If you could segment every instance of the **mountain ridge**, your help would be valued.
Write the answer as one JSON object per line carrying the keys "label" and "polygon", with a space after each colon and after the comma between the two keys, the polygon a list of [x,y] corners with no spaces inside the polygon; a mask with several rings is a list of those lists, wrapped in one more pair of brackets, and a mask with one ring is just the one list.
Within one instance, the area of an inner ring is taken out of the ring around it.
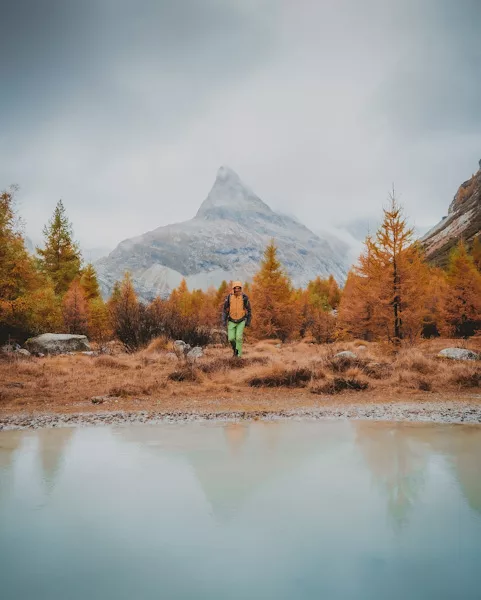
{"label": "mountain ridge", "polygon": [[143,299],[149,300],[158,295],[165,296],[185,278],[189,287],[206,288],[211,285],[218,286],[223,279],[235,279],[250,280],[258,269],[266,245],[273,239],[278,247],[279,257],[295,284],[301,286],[318,275],[325,276],[332,274],[342,283],[346,275],[346,263],[333,249],[328,241],[318,236],[301,223],[289,217],[275,212],[248,187],[232,169],[223,165],[218,171],[214,184],[193,218],[183,222],[159,227],[142,235],[122,241],[107,257],[97,261],[96,266],[103,294],[108,296],[115,281],[122,278],[126,270],[131,272],[136,290]]}
{"label": "mountain ridge", "polygon": [[470,246],[473,240],[481,231],[481,160],[479,160],[479,170],[469,179],[462,183],[455,195],[449,207],[447,215],[421,238],[421,242],[424,248],[427,259],[434,264],[440,266],[446,266],[451,251],[459,239],[463,239]]}

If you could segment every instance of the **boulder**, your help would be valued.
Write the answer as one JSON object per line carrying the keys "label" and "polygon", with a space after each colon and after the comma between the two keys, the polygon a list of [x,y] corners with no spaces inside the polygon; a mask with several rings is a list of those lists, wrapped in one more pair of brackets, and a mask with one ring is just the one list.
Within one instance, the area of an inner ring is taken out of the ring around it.
{"label": "boulder", "polygon": [[21,348],[17,350],[16,349],[16,354],[18,354],[22,356],[29,357],[31,356],[31,354],[28,350]]}
{"label": "boulder", "polygon": [[350,351],[341,351],[334,356],[335,359],[352,359],[354,360],[358,358],[356,354]]}
{"label": "boulder", "polygon": [[210,335],[210,343],[213,345],[227,345],[228,341],[228,337],[226,329],[219,329],[215,328],[210,330],[209,337]]}
{"label": "boulder", "polygon": [[453,348],[445,348],[439,352],[438,357],[451,359],[454,360],[478,360],[481,356],[470,350],[459,348],[451,347]]}
{"label": "boulder", "polygon": [[17,352],[20,348],[21,350],[21,346],[16,343],[8,343],[1,347],[0,351],[5,354],[9,354],[15,352]]}
{"label": "boulder", "polygon": [[200,358],[204,355],[203,350],[201,347],[197,346],[193,348],[187,353],[186,357],[189,362],[194,362],[199,358]]}
{"label": "boulder", "polygon": [[32,354],[59,354],[73,352],[90,351],[91,349],[86,335],[60,334],[46,333],[33,338],[28,339],[24,344]]}
{"label": "boulder", "polygon": [[191,349],[191,345],[187,344],[182,340],[176,340],[173,345],[173,348],[175,353],[178,358],[182,358],[186,356]]}

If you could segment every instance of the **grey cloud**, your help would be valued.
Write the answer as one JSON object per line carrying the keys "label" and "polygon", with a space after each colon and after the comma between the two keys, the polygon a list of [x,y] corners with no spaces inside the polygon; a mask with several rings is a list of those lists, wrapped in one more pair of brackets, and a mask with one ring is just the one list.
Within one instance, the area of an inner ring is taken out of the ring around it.
{"label": "grey cloud", "polygon": [[317,2],[309,0],[82,0],[18,0],[9,4],[2,0],[0,127],[0,188],[16,181],[21,187],[20,198],[29,233],[35,237],[59,198],[63,198],[80,240],[91,247],[107,245],[164,224],[190,218],[209,190],[219,164],[229,163],[266,202],[297,217],[316,230],[363,217],[374,223],[394,181],[409,216],[421,227],[433,224],[444,213],[458,184],[472,172],[481,156],[480,4],[478,0],[345,0]]}
{"label": "grey cloud", "polygon": [[392,26],[392,38],[397,49],[396,56],[373,110],[379,110],[381,114],[387,114],[392,127],[404,131],[407,135],[418,136],[434,134],[444,131],[459,133],[481,133],[481,3],[477,0],[414,2],[410,0],[403,4],[404,9]]}

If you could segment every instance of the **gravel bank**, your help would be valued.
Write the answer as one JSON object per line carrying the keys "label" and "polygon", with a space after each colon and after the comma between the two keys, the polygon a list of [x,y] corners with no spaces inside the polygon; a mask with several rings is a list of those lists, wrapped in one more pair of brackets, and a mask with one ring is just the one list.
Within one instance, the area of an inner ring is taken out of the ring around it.
{"label": "gravel bank", "polygon": [[221,422],[262,419],[267,420],[300,419],[350,419],[384,421],[481,424],[481,405],[468,402],[447,402],[405,403],[399,402],[395,403],[335,405],[312,409],[260,411],[179,412],[161,412],[149,411],[129,412],[125,411],[92,413],[29,415],[23,414],[0,417],[0,430],[49,428],[56,427],[107,426],[118,425],[217,421]]}

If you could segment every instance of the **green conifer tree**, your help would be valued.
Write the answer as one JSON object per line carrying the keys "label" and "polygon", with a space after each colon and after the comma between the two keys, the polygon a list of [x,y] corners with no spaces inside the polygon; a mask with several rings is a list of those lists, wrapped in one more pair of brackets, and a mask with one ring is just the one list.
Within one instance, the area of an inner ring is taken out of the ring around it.
{"label": "green conifer tree", "polygon": [[73,280],[79,275],[81,264],[81,254],[77,243],[73,241],[73,233],[72,226],[67,216],[61,199],[57,204],[52,217],[49,222],[44,228],[43,232],[45,239],[45,244],[44,248],[37,248],[41,270],[50,277],[54,285],[55,291],[58,295],[63,295],[68,289]]}

